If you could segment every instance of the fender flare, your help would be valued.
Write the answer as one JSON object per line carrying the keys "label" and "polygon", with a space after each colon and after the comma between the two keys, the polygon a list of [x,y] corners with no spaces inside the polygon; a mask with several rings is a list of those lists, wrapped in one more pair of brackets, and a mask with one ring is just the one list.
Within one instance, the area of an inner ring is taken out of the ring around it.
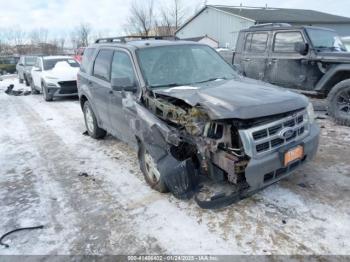
{"label": "fender flare", "polygon": [[314,90],[317,91],[323,91],[327,90],[329,82],[330,80],[331,82],[332,77],[339,72],[344,71],[348,71],[350,74],[350,64],[343,64],[339,65],[335,65],[331,67],[319,81],[316,86]]}
{"label": "fender flare", "polygon": [[[79,97],[79,103],[81,104],[81,98],[82,96],[86,97],[86,102],[87,100],[90,104],[90,106],[91,106],[97,120],[97,122],[100,126],[101,123],[100,118],[98,111],[97,109],[96,111],[96,107],[93,101],[94,100],[89,98],[91,97],[84,92],[80,92]],[[83,111],[83,105],[81,105],[81,108]]]}

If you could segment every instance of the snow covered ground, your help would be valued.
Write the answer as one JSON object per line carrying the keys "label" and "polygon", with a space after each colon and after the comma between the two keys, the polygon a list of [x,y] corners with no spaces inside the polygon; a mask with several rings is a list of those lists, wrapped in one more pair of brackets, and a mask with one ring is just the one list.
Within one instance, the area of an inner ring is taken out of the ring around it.
{"label": "snow covered ground", "polygon": [[[150,189],[145,182],[139,169],[136,154],[125,144],[110,136],[103,140],[97,141],[83,135],[85,128],[79,102],[75,99],[62,99],[47,104],[40,95],[18,96],[9,96],[4,93],[5,87],[14,82],[17,89],[26,87],[19,84],[17,79],[9,78],[0,82],[0,235],[17,227],[44,225],[42,230],[17,232],[4,239],[10,248],[0,247],[0,254],[156,254],[160,253],[177,254],[350,254],[350,128],[337,126],[327,119],[319,120],[322,130],[320,150],[316,159],[288,178],[249,198],[220,211],[201,210],[194,201],[179,201],[169,194],[160,194]],[[85,171],[89,176],[78,176]]]}

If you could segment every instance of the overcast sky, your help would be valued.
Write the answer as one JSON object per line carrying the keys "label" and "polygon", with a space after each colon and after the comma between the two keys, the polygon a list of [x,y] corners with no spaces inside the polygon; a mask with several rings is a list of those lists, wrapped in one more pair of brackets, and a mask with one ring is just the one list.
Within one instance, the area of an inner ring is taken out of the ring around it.
{"label": "overcast sky", "polygon": [[[66,34],[82,22],[91,24],[96,31],[101,31],[108,35],[119,34],[123,34],[123,27],[128,14],[129,6],[132,0],[0,0],[0,28],[10,28],[21,27],[21,29],[28,31],[42,27],[48,29],[51,37]],[[350,16],[350,0],[260,0],[256,1],[250,0],[208,0],[208,4],[237,5],[241,3],[246,6],[265,6],[266,3],[269,7],[300,8],[318,10],[344,16]],[[192,15],[194,11],[204,0],[183,0],[190,15]],[[168,4],[171,0],[154,0],[156,6],[164,5]]]}

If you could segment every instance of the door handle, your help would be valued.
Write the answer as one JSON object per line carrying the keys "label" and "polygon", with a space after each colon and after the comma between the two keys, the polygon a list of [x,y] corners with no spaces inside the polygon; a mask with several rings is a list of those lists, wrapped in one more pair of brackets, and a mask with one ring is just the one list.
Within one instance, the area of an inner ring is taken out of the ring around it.
{"label": "door handle", "polygon": [[271,62],[273,63],[275,63],[279,60],[277,59],[272,59]]}
{"label": "door handle", "polygon": [[242,60],[248,62],[252,60],[250,58],[246,58]]}

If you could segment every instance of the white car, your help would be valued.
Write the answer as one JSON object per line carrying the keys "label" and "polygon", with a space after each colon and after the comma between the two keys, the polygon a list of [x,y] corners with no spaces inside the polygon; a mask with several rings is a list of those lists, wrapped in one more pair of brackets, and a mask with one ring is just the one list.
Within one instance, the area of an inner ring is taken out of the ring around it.
{"label": "white car", "polygon": [[73,58],[66,56],[43,56],[37,58],[36,62],[32,68],[31,73],[32,78],[31,85],[32,93],[37,94],[42,92],[44,97],[45,101],[52,101],[54,97],[58,97],[73,96],[78,95],[77,86],[77,74],[79,70],[80,65]]}

